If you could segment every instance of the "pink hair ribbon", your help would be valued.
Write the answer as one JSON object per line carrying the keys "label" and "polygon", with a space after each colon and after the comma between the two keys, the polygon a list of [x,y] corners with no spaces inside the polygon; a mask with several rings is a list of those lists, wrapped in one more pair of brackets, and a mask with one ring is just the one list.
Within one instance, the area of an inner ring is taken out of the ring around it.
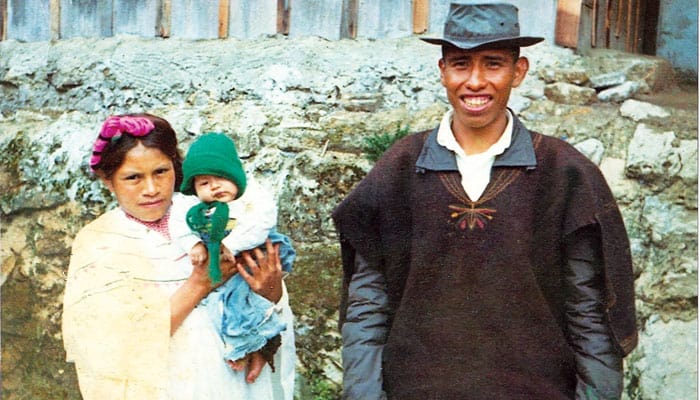
{"label": "pink hair ribbon", "polygon": [[92,155],[90,161],[90,167],[93,172],[95,171],[95,166],[100,163],[103,150],[106,148],[110,141],[118,139],[124,133],[139,137],[149,134],[155,127],[153,123],[150,119],[144,117],[124,116],[111,116],[104,121],[99,135],[94,144]]}

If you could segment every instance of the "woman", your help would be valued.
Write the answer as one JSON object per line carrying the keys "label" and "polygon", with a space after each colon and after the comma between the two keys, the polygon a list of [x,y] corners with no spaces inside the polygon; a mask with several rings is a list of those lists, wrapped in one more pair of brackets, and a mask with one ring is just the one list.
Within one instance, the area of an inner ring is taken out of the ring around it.
{"label": "woman", "polygon": [[241,274],[255,292],[270,302],[270,312],[277,312],[289,328],[282,333],[282,344],[275,357],[276,373],[266,366],[261,370],[234,372],[223,360],[223,344],[204,307],[197,306],[215,287],[209,279],[206,267],[193,268],[186,254],[170,240],[168,232],[169,210],[173,204],[184,200],[183,195],[173,192],[182,180],[182,162],[175,133],[166,120],[147,114],[109,117],[96,141],[90,164],[93,171],[116,197],[119,207],[107,212],[81,230],[74,240],[64,300],[63,335],[68,361],[75,362],[83,399],[291,399],[293,395],[294,365],[294,343],[292,317],[282,276],[278,250],[268,240],[266,253],[259,250],[244,253],[236,262],[221,262],[224,281],[237,272]]}

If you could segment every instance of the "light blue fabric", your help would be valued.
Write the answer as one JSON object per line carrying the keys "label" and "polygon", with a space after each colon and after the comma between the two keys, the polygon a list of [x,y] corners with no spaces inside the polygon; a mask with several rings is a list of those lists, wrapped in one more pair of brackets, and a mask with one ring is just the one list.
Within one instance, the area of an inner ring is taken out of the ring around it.
{"label": "light blue fabric", "polygon": [[[238,360],[248,354],[259,350],[271,339],[286,329],[286,323],[282,322],[278,314],[274,312],[266,314],[274,304],[263,297],[255,293],[240,275],[236,274],[202,301],[225,344],[226,360]],[[283,271],[291,272],[296,253],[292,246],[289,238],[273,229],[269,234],[269,238],[273,244],[278,244]]]}
{"label": "light blue fabric", "polygon": [[268,236],[272,243],[280,245],[279,249],[281,264],[282,262],[282,270],[285,272],[291,273],[293,264],[296,256],[296,252],[292,246],[290,238],[285,235],[279,233],[273,228],[270,232]]}

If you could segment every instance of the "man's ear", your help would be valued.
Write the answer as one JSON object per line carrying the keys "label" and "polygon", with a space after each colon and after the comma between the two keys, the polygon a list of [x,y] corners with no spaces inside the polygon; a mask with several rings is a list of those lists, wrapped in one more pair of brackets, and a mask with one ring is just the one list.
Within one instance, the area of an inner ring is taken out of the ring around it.
{"label": "man's ear", "polygon": [[445,85],[444,78],[444,70],[446,65],[445,64],[444,58],[440,58],[438,61],[438,65],[440,72],[440,79],[443,86]]}
{"label": "man's ear", "polygon": [[518,87],[522,82],[526,76],[529,69],[529,60],[525,57],[521,57],[516,60],[515,65],[514,77],[512,85],[513,88]]}

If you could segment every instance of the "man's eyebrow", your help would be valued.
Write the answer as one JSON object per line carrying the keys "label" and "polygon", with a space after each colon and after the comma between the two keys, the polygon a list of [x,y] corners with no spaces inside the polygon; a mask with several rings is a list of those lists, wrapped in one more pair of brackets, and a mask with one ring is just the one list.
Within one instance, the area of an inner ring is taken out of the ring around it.
{"label": "man's eyebrow", "polygon": [[[461,61],[471,59],[474,57],[469,54],[454,54],[445,56],[445,61],[451,62],[456,61]],[[507,55],[499,54],[488,54],[483,56],[484,59],[488,61],[504,61],[508,59]]]}
{"label": "man's eyebrow", "polygon": [[494,54],[492,55],[485,55],[484,58],[488,60],[500,61],[507,60],[508,57],[504,55],[500,54]]}
{"label": "man's eyebrow", "polygon": [[470,59],[471,57],[470,55],[461,53],[459,54],[457,54],[447,55],[445,58],[446,61],[453,61]]}

